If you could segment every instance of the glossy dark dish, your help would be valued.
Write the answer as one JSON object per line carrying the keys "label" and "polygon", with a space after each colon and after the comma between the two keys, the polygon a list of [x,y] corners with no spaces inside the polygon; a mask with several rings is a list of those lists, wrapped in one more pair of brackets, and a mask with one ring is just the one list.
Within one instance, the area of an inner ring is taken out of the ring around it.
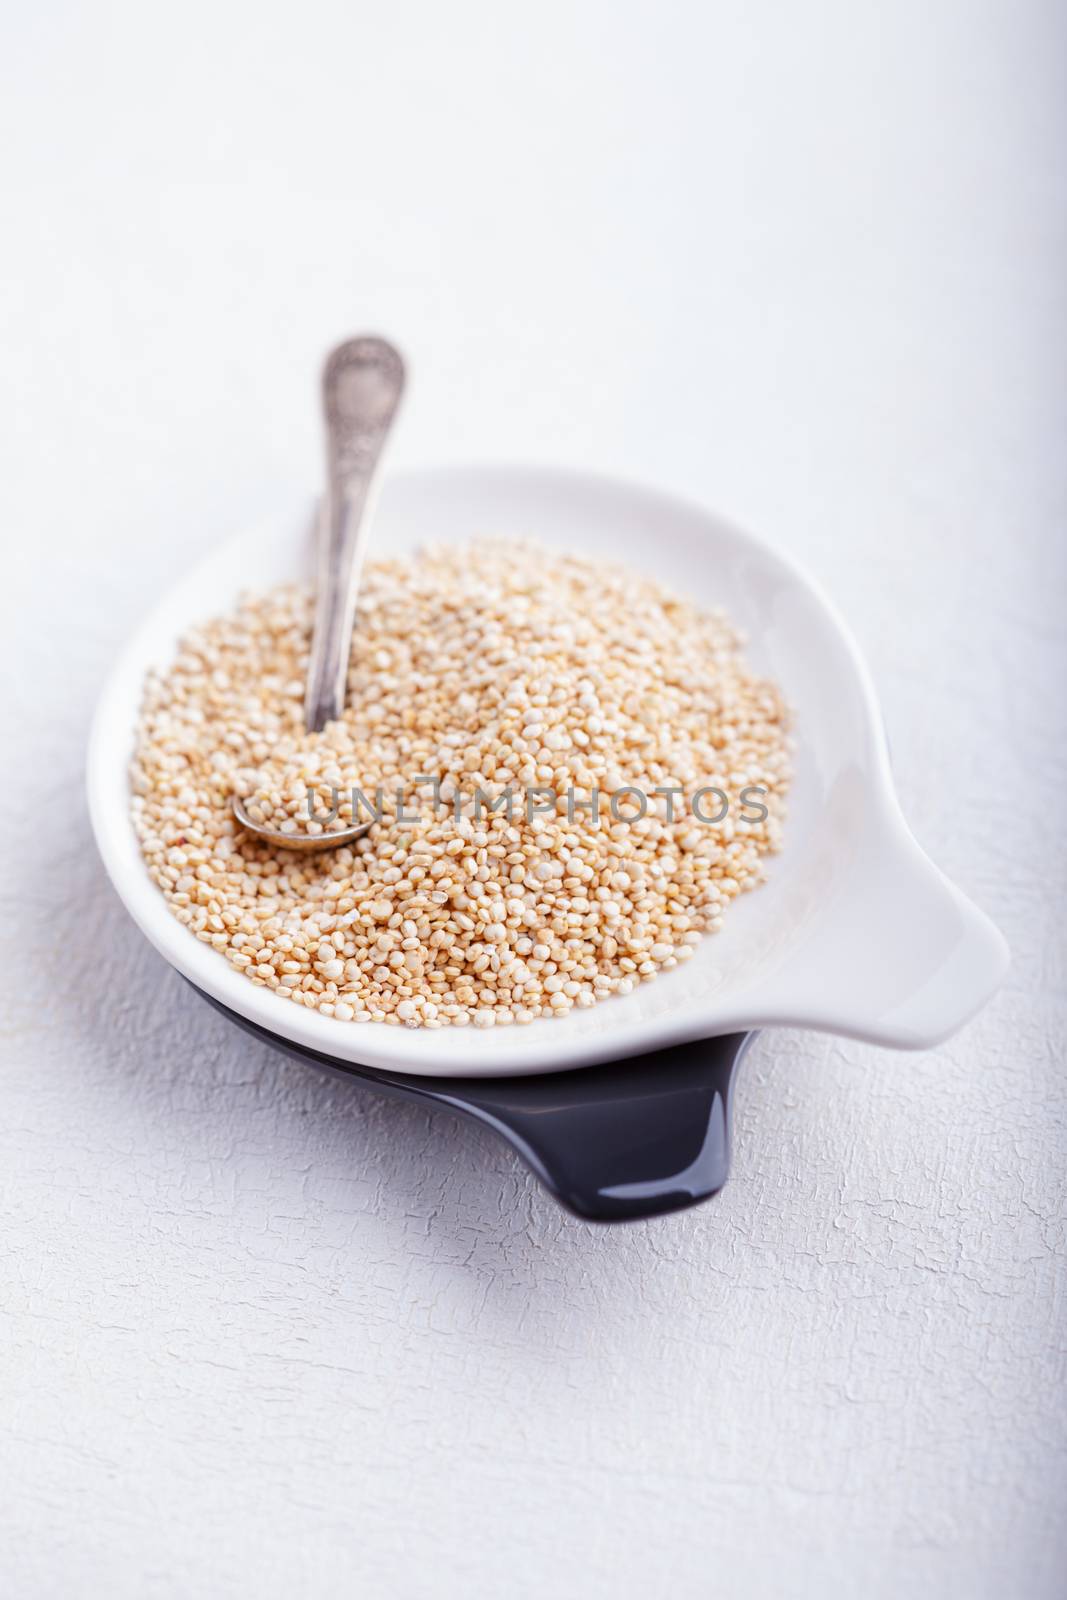
{"label": "glossy dark dish", "polygon": [[366,1081],[375,1090],[435,1103],[489,1125],[515,1149],[545,1187],[576,1216],[602,1222],[637,1220],[687,1208],[718,1193],[729,1172],[732,1090],[735,1072],[754,1034],[741,1033],[685,1044],[597,1067],[534,1076],[494,1078],[422,1077],[362,1067],[295,1045],[203,995],[212,1006],[249,1034],[300,1061]]}

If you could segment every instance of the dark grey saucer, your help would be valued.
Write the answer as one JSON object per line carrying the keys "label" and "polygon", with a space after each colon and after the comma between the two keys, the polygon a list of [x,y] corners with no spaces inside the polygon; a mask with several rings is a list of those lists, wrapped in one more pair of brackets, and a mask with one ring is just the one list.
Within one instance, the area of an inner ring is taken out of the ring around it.
{"label": "dark grey saucer", "polygon": [[684,1209],[720,1191],[728,1176],[732,1088],[735,1070],[755,1034],[740,1033],[683,1045],[600,1066],[552,1074],[500,1078],[420,1077],[346,1063],[293,1043],[249,1021],[197,990],[212,1006],[249,1034],[300,1061],[362,1079],[379,1091],[433,1102],[486,1123],[509,1143],[556,1198],[579,1217],[603,1222],[639,1219]]}

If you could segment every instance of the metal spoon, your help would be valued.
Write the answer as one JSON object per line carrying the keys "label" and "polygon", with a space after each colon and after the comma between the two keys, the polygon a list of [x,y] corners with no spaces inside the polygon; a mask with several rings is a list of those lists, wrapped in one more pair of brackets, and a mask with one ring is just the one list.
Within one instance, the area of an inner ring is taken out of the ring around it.
{"label": "metal spoon", "polygon": [[[327,450],[327,487],[318,518],[318,563],[316,605],[305,697],[305,722],[308,732],[316,732],[343,713],[358,585],[378,464],[402,397],[405,375],[403,361],[394,346],[377,337],[360,336],[339,345],[328,358],[323,373],[322,388]],[[289,833],[252,821],[240,797],[233,796],[234,815],[243,828],[270,845],[304,852],[336,848],[362,836],[372,824],[369,820],[341,830],[319,834]]]}

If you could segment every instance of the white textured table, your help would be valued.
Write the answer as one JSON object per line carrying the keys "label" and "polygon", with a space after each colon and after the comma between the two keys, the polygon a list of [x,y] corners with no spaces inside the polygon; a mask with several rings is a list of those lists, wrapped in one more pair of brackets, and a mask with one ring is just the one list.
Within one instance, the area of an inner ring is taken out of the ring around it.
{"label": "white textured table", "polygon": [[[1034,0],[642,7],[614,5],[138,6],[43,8],[8,23],[0,89],[8,232],[2,319],[5,783],[0,1111],[0,1570],[11,1597],[366,1596],[894,1597],[1051,1600],[1067,1563],[1064,1368],[1063,634],[1064,231],[1063,12]],[[110,892],[91,848],[80,787],[86,720],[112,652],[162,584],[275,495],[316,481],[315,369],[331,339],[366,324],[401,338],[416,370],[401,452],[407,460],[519,456],[620,470],[694,495],[767,534],[812,566],[852,619],[882,687],[905,807],[924,845],[1005,928],[1017,962],[997,1002],[946,1049],[905,1058],[817,1036],[763,1036],[738,1088],[735,1173],[721,1199],[682,1217],[600,1232],[562,1215],[489,1134],[288,1065],[208,1012],[144,944]]]}

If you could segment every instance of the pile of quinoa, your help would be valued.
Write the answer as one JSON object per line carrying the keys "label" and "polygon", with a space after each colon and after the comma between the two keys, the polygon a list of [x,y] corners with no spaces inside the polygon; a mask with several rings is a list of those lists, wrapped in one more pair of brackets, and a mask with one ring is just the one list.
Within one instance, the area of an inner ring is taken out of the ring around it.
{"label": "pile of quinoa", "polygon": [[[244,598],[237,610],[189,632],[169,669],[147,678],[131,774],[133,820],[148,869],[177,919],[252,982],[339,1020],[431,1027],[524,1023],[622,994],[690,957],[703,936],[719,930],[728,903],[763,879],[764,857],[778,849],[790,760],[786,712],[778,689],[746,668],[739,637],[721,613],[705,612],[627,569],[519,543],[486,541],[368,565],[361,586],[344,716],[316,735],[305,733],[302,708],[314,605],[310,590],[293,584]],[[316,832],[332,824],[309,817],[308,788],[316,795],[315,813],[347,826],[356,788],[381,817],[357,842],[315,855],[267,846],[240,828],[231,811],[235,793],[270,827]],[[697,820],[689,797],[711,787],[730,796],[730,812],[719,822]],[[753,786],[762,790],[761,818],[737,799]],[[597,816],[581,806],[599,791]]]}

